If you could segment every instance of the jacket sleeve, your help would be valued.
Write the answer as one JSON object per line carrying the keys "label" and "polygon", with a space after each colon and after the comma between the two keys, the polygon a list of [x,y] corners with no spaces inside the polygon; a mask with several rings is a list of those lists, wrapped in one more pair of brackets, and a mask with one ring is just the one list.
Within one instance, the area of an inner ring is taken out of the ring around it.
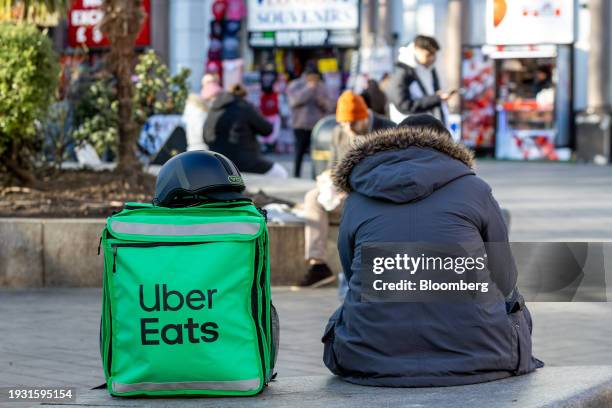
{"label": "jacket sleeve", "polygon": [[249,110],[248,115],[248,119],[251,127],[258,135],[267,136],[271,134],[273,130],[273,125],[265,119],[261,113],[256,110],[253,106],[249,104],[248,107]]}
{"label": "jacket sleeve", "polygon": [[341,222],[339,227],[338,240],[337,244],[338,248],[341,265],[347,282],[349,281],[352,275],[352,269],[351,269],[354,253],[354,235],[350,227],[349,215],[350,213],[348,209],[350,205],[350,194],[345,201]]}
{"label": "jacket sleeve", "polygon": [[304,84],[293,82],[295,83],[290,84],[287,92],[289,104],[291,108],[297,108],[306,104],[315,97],[316,89],[309,87]]}
{"label": "jacket sleeve", "polygon": [[427,95],[417,99],[413,99],[410,93],[409,87],[411,82],[409,74],[402,69],[397,69],[392,75],[387,90],[387,96],[390,102],[394,104],[399,111],[404,114],[412,114],[426,112],[440,105],[442,101],[439,95]]}
{"label": "jacket sleeve", "polygon": [[487,262],[492,279],[505,297],[510,296],[516,286],[518,274],[508,239],[508,231],[499,206],[489,190],[486,198],[483,229],[481,233],[487,252]]}

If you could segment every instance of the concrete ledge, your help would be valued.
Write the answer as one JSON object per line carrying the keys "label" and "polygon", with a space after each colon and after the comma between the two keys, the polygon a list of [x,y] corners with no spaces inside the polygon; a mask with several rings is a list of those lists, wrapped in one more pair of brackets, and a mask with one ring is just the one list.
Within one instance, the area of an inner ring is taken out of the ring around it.
{"label": "concrete ledge", "polygon": [[[268,227],[270,235],[271,273],[272,284],[280,286],[295,285],[302,279],[307,267],[304,260],[305,245],[304,242],[304,224],[293,224],[279,225],[269,224]],[[328,263],[330,267],[337,275],[341,270],[341,266],[337,249],[338,226],[331,225],[329,229],[329,234],[327,242]]]}
{"label": "concrete ledge", "polygon": [[0,219],[0,287],[39,287],[43,286],[42,227],[40,220],[17,219],[13,220]]}
{"label": "concrete ledge", "polygon": [[[98,242],[105,223],[105,219],[40,219],[0,218],[0,287],[15,288],[54,287],[100,287],[103,268],[103,256],[97,256]],[[279,225],[270,224],[269,229],[270,233],[271,277],[272,285],[295,285],[301,280],[306,268],[304,260],[304,241],[303,224]],[[328,250],[331,259],[330,264],[335,271],[339,273],[340,267],[336,249],[337,228],[331,227],[328,242]]]}
{"label": "concrete ledge", "polygon": [[75,287],[90,287],[101,286],[103,267],[103,256],[97,256],[97,245],[106,221],[99,219],[58,219],[54,220],[48,219],[43,221],[44,285],[52,287],[64,286]]}
{"label": "concrete ledge", "polygon": [[297,284],[304,273],[305,268],[304,255],[304,240],[303,225],[298,224],[281,225],[268,225],[270,237],[270,269],[272,284],[282,286],[293,285]]}
{"label": "concrete ledge", "polygon": [[612,407],[612,366],[546,367],[529,375],[476,385],[441,388],[387,388],[358,386],[346,383],[332,376],[298,377],[281,378],[273,383],[260,395],[248,398],[158,398],[152,399],[130,398],[112,398],[103,390],[77,392],[77,401],[68,406],[112,406],[135,407],[143,406],[216,407],[302,407],[315,408],[349,406],[353,408],[390,407],[433,407],[444,408],[467,407],[527,408],[544,407]]}

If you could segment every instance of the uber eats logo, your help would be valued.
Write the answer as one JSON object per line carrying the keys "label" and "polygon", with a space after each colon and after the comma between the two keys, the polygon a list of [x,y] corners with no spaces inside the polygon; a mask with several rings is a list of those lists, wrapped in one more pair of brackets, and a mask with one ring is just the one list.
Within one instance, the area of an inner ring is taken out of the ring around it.
{"label": "uber eats logo", "polygon": [[[218,326],[216,322],[197,322],[191,317],[184,322],[173,324],[159,325],[159,318],[142,318],[140,322],[141,341],[142,345],[159,345],[160,341],[169,345],[189,343],[208,343],[216,341],[219,337]],[[168,290],[166,284],[156,284],[149,291],[141,284],[139,290],[140,307],[146,312],[175,312],[183,308],[187,308],[196,311],[206,308],[210,310],[214,308],[214,299],[216,299],[217,289],[209,289],[205,292],[195,289],[183,294],[176,290]]]}

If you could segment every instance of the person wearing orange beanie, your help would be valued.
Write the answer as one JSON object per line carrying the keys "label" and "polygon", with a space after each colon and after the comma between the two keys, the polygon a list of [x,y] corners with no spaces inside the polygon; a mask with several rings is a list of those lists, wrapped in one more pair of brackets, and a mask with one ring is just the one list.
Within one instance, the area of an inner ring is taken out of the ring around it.
{"label": "person wearing orange beanie", "polygon": [[331,168],[340,161],[346,152],[351,148],[355,138],[376,130],[395,126],[394,123],[384,117],[369,110],[363,97],[350,90],[346,90],[340,96],[337,102],[336,115],[337,127],[334,131],[330,148],[331,158],[328,167]]}
{"label": "person wearing orange beanie", "polygon": [[339,122],[353,122],[366,119],[369,117],[368,108],[363,97],[354,93],[353,91],[347,90],[342,93],[338,99],[336,113],[336,120]]}
{"label": "person wearing orange beanie", "polygon": [[307,193],[304,200],[305,234],[305,257],[308,264],[308,270],[299,286],[317,287],[335,281],[335,276],[327,264],[327,242],[329,223],[330,219],[337,222],[340,218],[345,196],[335,191],[331,183],[330,171],[344,156],[352,147],[356,139],[373,131],[396,126],[390,120],[369,110],[364,99],[353,91],[347,90],[340,95],[336,107],[336,120],[339,124],[333,129],[330,147],[330,158],[327,170],[317,177],[317,187]]}

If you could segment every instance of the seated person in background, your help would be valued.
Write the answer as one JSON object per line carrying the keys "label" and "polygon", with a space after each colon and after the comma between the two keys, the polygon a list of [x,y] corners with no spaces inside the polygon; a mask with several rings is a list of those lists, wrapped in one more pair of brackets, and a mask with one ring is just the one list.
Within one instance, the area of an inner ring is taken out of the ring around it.
{"label": "seated person in background", "polygon": [[300,286],[320,286],[335,280],[334,276],[327,264],[327,254],[326,249],[327,243],[329,219],[339,220],[342,210],[345,195],[334,188],[331,182],[329,169],[334,167],[351,147],[357,138],[373,131],[395,126],[393,122],[369,110],[363,98],[352,91],[348,90],[341,94],[337,102],[336,119],[338,124],[333,131],[330,149],[331,156],[328,165],[328,170],[320,175],[317,179],[317,187],[306,194],[304,201],[304,211],[306,220],[305,233],[305,255],[309,268]]}
{"label": "seated person in background", "polygon": [[241,172],[257,173],[282,178],[288,178],[288,173],[280,164],[269,161],[261,152],[261,147],[257,139],[257,135],[269,135],[273,130],[273,126],[259,113],[255,107],[245,100],[246,90],[242,85],[237,84],[232,87],[230,92],[221,92],[214,98],[204,125],[204,142],[208,144],[209,148],[226,156],[235,163]]}
{"label": "seated person in background", "polygon": [[492,195],[490,187],[473,173],[473,154],[464,146],[454,143],[449,132],[439,120],[427,114],[407,117],[397,128],[388,129],[362,139],[344,158],[337,167],[333,177],[337,187],[348,193],[339,232],[338,248],[349,288],[343,303],[330,319],[324,333],[324,363],[335,374],[347,381],[364,385],[401,387],[446,386],[484,382],[529,373],[544,364],[532,356],[531,339],[532,319],[516,287],[517,271],[512,258],[499,269],[489,267],[491,280],[498,290],[488,302],[363,302],[361,296],[366,291],[361,269],[362,244],[366,243],[413,242],[440,243],[474,243],[495,242],[507,247],[507,231],[498,205]]}

